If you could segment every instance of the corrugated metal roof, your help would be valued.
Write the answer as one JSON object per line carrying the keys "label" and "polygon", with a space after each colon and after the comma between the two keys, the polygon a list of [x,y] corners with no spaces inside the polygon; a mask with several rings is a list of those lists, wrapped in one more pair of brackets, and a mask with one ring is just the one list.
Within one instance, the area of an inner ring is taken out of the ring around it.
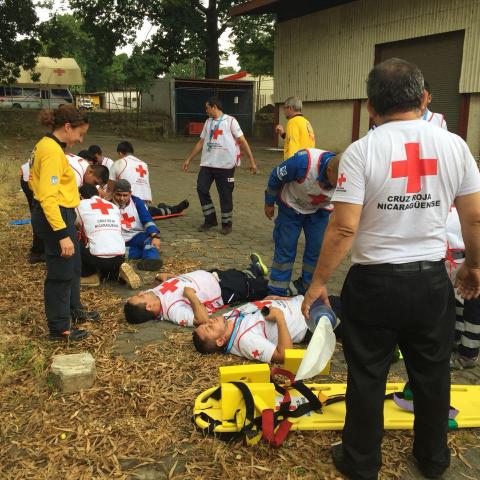
{"label": "corrugated metal roof", "polygon": [[463,60],[459,88],[460,93],[480,92],[480,2],[476,0],[381,0],[359,0],[352,3],[277,24],[275,44],[275,101],[280,102],[292,95],[297,95],[305,101],[321,101],[366,98],[365,80],[374,62],[375,45],[458,30],[465,30],[465,39],[463,47]]}

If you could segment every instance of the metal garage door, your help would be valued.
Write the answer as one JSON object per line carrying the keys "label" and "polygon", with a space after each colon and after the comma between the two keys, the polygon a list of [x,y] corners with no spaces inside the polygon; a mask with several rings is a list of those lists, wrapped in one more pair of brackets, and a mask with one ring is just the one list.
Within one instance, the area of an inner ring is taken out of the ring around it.
{"label": "metal garage door", "polygon": [[444,114],[450,131],[458,133],[461,99],[459,92],[459,84],[463,53],[464,31],[458,31],[377,45],[376,50],[376,63],[393,57],[402,58],[418,65],[422,71],[425,79],[429,82],[432,92],[432,102],[429,107],[431,111],[438,112]]}

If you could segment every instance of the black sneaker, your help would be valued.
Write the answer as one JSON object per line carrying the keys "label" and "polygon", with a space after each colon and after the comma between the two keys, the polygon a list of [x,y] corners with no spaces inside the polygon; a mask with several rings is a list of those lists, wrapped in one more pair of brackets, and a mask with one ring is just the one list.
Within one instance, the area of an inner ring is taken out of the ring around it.
{"label": "black sneaker", "polygon": [[251,264],[250,269],[256,276],[257,277],[266,277],[268,274],[268,267],[264,264],[262,259],[259,254],[253,252],[250,256]]}
{"label": "black sneaker", "polygon": [[199,226],[198,231],[201,232],[205,232],[218,225],[218,223],[206,223],[206,222]]}
{"label": "black sneaker", "polygon": [[57,341],[59,340],[78,341],[82,340],[88,336],[89,332],[85,330],[77,329],[71,329],[73,330],[68,330],[61,332],[51,332],[48,339]]}
{"label": "black sneaker", "polygon": [[226,225],[222,225],[221,232],[222,235],[227,235],[231,233],[232,231],[232,224],[224,224]]}
{"label": "black sneaker", "polygon": [[138,262],[136,266],[138,270],[149,271],[156,271],[160,269],[163,265],[163,261],[160,259],[143,259]]}
{"label": "black sneaker", "polygon": [[176,210],[177,208],[179,213],[185,210],[189,207],[189,201],[186,199],[185,199],[176,206]]}
{"label": "black sneaker", "polygon": [[71,311],[72,323],[79,324],[87,322],[97,322],[100,320],[100,316],[98,312],[94,311],[87,311],[83,309],[77,309]]}

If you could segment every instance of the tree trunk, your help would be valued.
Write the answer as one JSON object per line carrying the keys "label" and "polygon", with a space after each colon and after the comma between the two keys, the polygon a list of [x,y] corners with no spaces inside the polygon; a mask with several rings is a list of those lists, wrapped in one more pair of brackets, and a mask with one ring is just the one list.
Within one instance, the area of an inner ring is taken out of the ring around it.
{"label": "tree trunk", "polygon": [[206,12],[207,40],[206,63],[206,78],[217,79],[219,78],[220,63],[219,48],[219,34],[218,21],[217,0],[209,0],[209,5]]}

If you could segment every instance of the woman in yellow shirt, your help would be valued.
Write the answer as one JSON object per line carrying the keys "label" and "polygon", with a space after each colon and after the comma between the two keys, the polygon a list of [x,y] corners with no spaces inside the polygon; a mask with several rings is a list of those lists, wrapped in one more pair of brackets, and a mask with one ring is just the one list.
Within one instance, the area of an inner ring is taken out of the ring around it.
{"label": "woman in yellow shirt", "polygon": [[80,302],[80,283],[81,263],[80,252],[75,227],[75,209],[80,201],[73,171],[65,155],[65,149],[83,141],[89,126],[87,117],[70,104],[54,110],[43,110],[40,116],[41,124],[49,127],[52,133],[47,134],[36,144],[30,159],[30,171],[29,186],[33,193],[32,224],[34,231],[45,243],[47,273],[44,287],[45,311],[51,339],[81,340],[89,334],[86,330],[74,329],[71,324],[89,320],[98,320],[98,314],[94,312],[86,312]]}

